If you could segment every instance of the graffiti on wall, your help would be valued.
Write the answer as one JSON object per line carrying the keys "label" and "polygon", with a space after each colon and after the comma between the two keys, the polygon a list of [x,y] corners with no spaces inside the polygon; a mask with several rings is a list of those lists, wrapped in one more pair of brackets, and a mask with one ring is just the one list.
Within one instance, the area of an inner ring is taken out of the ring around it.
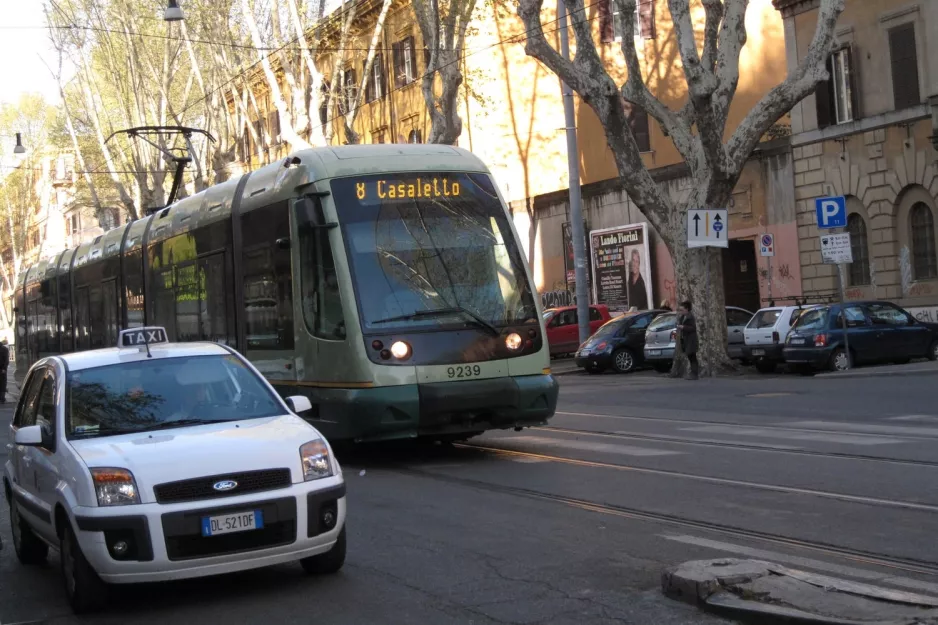
{"label": "graffiti on wall", "polygon": [[541,293],[542,307],[545,309],[576,305],[576,298],[575,294],[567,290],[555,290]]}
{"label": "graffiti on wall", "polygon": [[917,307],[907,308],[908,312],[914,316],[918,321],[923,322],[934,323],[938,322],[938,307],[933,306],[931,307]]}

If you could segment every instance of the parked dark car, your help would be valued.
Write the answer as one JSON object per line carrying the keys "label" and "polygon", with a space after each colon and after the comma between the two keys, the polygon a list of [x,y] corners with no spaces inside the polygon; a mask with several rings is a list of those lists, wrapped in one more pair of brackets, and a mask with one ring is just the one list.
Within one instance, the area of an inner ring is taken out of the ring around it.
{"label": "parked dark car", "polygon": [[[853,364],[884,362],[904,363],[914,358],[938,359],[938,324],[920,322],[905,310],[888,301],[850,302],[842,308],[846,316],[848,341]],[[814,308],[803,313],[789,332],[783,351],[785,362],[804,373],[822,369],[841,371],[849,367],[844,337],[842,309],[840,304]]]}
{"label": "parked dark car", "polygon": [[644,354],[645,333],[650,323],[666,310],[651,310],[634,313],[629,313],[612,319],[597,330],[577,351],[575,361],[577,366],[585,369],[591,373],[598,373],[610,369],[623,373],[630,372],[644,364]]}

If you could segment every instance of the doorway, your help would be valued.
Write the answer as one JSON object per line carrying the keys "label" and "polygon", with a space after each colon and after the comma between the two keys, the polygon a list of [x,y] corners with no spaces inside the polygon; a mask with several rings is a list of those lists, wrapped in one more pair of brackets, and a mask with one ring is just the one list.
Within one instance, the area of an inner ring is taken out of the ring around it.
{"label": "doorway", "polygon": [[725,299],[727,306],[734,306],[748,310],[754,313],[761,307],[760,292],[754,240],[731,240],[728,247],[723,254],[723,260]]}

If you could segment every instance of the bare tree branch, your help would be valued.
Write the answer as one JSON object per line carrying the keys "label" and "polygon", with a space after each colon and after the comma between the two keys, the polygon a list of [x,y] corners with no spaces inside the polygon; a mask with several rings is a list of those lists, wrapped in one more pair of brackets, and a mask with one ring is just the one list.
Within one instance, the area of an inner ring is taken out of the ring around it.
{"label": "bare tree branch", "polygon": [[713,98],[713,104],[718,123],[725,129],[731,104],[736,92],[739,80],[739,60],[741,52],[747,40],[745,17],[749,0],[725,0],[727,5],[719,38],[719,49],[716,61],[716,74],[718,82],[718,86]]}

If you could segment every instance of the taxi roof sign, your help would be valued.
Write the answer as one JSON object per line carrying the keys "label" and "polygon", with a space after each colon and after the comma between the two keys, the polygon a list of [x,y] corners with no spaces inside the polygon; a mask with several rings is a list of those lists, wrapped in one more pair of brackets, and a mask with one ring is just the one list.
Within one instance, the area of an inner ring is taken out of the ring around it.
{"label": "taxi roof sign", "polygon": [[149,345],[169,343],[165,327],[148,327],[136,328],[124,330],[119,333],[118,346],[121,348],[144,348],[149,349]]}

